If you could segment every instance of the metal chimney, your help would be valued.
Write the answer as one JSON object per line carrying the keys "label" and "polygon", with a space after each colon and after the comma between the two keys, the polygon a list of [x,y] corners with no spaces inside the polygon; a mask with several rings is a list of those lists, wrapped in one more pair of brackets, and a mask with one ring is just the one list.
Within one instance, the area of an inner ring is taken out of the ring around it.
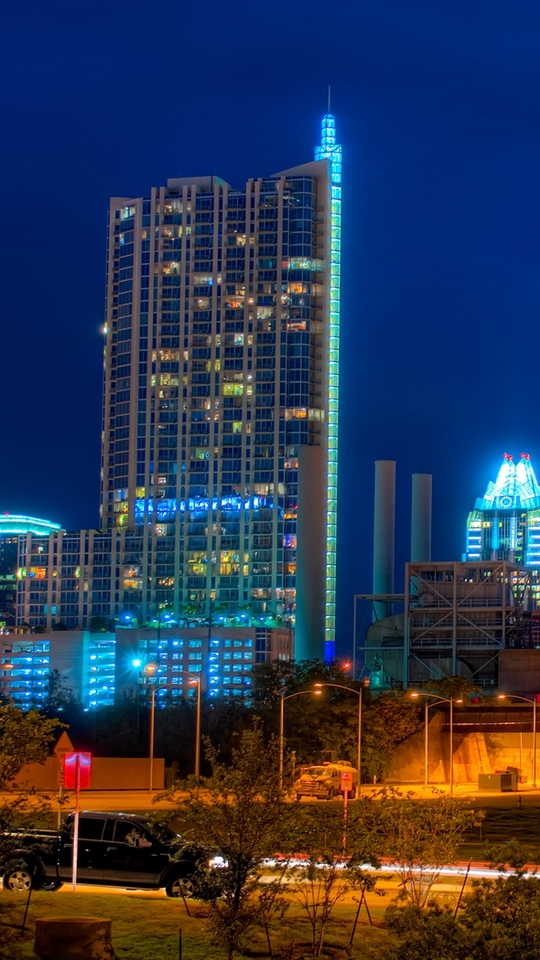
{"label": "metal chimney", "polygon": [[[395,503],[396,465],[395,461],[381,460],[375,462],[374,536],[373,559],[373,594],[392,594],[394,590],[395,540]],[[374,613],[376,619],[381,619],[388,615],[388,603],[374,603]]]}
{"label": "metal chimney", "polygon": [[427,474],[412,474],[411,537],[411,553],[410,560],[414,563],[431,562],[432,521],[432,476]]}

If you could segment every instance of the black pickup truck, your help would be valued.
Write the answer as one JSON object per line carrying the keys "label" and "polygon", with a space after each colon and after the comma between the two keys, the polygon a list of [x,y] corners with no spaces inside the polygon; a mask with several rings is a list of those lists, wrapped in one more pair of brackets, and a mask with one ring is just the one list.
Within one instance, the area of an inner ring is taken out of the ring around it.
{"label": "black pickup truck", "polygon": [[[85,811],[80,813],[77,873],[77,881],[86,884],[108,885],[144,889],[165,889],[168,896],[191,896],[198,872],[214,865],[212,853],[202,846],[187,843],[164,824],[150,821],[141,816],[118,813]],[[10,864],[2,870],[4,890],[23,891],[31,888],[53,891],[72,879],[72,865],[74,818],[72,813],[66,818],[60,832],[46,830],[21,836],[21,845],[10,856]]]}

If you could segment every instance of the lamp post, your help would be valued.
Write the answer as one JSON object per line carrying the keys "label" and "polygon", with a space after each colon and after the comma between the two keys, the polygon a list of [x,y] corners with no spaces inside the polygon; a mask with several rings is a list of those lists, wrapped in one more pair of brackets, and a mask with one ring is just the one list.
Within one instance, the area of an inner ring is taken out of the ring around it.
{"label": "lamp post", "polygon": [[[197,683],[197,689],[196,728],[195,749],[195,770],[196,792],[198,792],[200,777],[200,755],[201,733],[201,677],[184,670],[177,671],[189,677],[191,683]],[[149,745],[149,791],[151,792],[153,788],[153,772],[155,729],[155,698],[156,686],[154,683],[151,688],[150,740]],[[156,668],[155,664],[147,664],[145,671],[150,674],[155,674]],[[171,689],[174,684],[169,683],[158,685],[160,689]]]}
{"label": "lamp post", "polygon": [[[459,703],[463,702],[462,698],[458,699],[439,697],[430,704],[426,703],[425,710],[424,755],[424,785],[428,787],[428,760],[429,738],[428,730],[429,726],[428,721],[429,720],[428,713],[429,708],[440,703],[449,703],[449,758],[450,763],[449,778],[449,785],[450,795],[454,792],[453,740],[453,708],[454,702]],[[415,691],[410,694],[411,698],[426,697],[435,697],[438,696],[427,693]]]}
{"label": "lamp post", "polygon": [[362,727],[362,711],[363,689],[369,685],[365,681],[359,690],[339,684],[329,682],[315,684],[315,688],[334,687],[355,694],[358,698],[358,716],[357,739],[357,758],[358,778],[356,790],[356,799],[359,799],[361,795],[361,749]]}
{"label": "lamp post", "polygon": [[528,697],[512,694],[498,694],[498,700],[509,699],[513,699],[522,701],[532,705],[533,711],[533,781],[532,786],[536,789],[537,771],[537,701]]}
{"label": "lamp post", "polygon": [[299,696],[307,694],[315,695],[318,691],[309,690],[299,691],[299,692],[286,695],[280,693],[280,716],[279,739],[279,788],[281,793],[283,789],[283,769],[284,747],[284,704],[286,700]]}

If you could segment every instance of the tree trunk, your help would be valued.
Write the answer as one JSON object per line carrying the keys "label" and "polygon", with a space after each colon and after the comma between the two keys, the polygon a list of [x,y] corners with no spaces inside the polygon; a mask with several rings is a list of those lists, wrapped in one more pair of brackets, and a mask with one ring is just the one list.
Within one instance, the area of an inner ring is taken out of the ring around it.
{"label": "tree trunk", "polygon": [[35,954],[42,960],[117,960],[111,937],[111,920],[99,918],[58,918],[37,919],[34,947]]}

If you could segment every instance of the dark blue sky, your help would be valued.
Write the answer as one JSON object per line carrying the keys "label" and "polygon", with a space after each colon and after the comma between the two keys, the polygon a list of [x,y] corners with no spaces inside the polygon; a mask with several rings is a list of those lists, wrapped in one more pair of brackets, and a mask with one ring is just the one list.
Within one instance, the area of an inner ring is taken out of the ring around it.
{"label": "dark blue sky", "polygon": [[1,264],[3,358],[0,413],[3,448],[0,509],[48,517],[72,529],[97,525],[101,388],[101,324],[103,317],[106,213],[109,195],[140,196],[172,176],[215,173],[235,184],[311,159],[329,84],[344,155],[344,234],[339,561],[339,645],[345,650],[351,637],[352,594],[371,590],[373,460],[384,457],[398,461],[398,585],[409,548],[410,475],[416,471],[434,474],[434,560],[461,557],[466,514],[497,470],[502,452],[529,452],[539,470],[536,362],[540,300],[540,6],[534,1],[466,0],[317,0],[313,3],[169,0],[80,0],[76,3],[29,1],[4,13],[0,52],[3,130]]}

